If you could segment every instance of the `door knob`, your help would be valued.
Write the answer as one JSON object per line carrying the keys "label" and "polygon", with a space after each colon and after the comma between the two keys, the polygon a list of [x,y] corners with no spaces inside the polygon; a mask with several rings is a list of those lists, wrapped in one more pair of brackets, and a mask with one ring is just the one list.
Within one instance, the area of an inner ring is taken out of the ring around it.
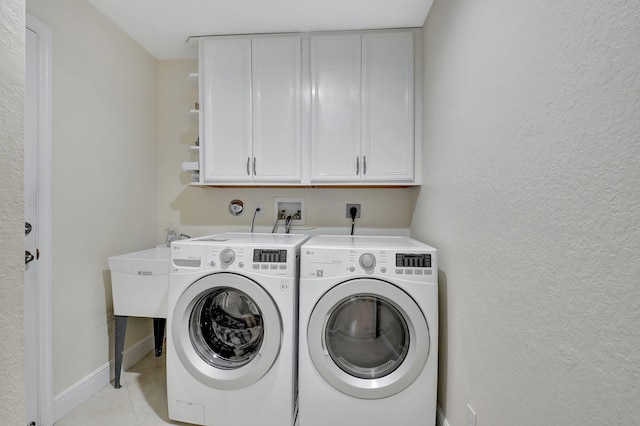
{"label": "door knob", "polygon": [[25,222],[25,235],[28,235],[32,230],[32,226],[29,222]]}
{"label": "door knob", "polygon": [[28,251],[25,251],[25,264],[27,264],[34,260],[35,260],[35,256]]}

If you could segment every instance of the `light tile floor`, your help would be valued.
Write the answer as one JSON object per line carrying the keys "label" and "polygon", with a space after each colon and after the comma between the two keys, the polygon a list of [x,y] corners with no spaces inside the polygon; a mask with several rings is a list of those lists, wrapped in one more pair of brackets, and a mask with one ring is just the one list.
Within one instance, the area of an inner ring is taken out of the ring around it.
{"label": "light tile floor", "polygon": [[86,425],[99,426],[147,426],[170,425],[188,425],[184,423],[169,420],[168,415],[166,389],[165,360],[164,354],[157,359],[152,351],[132,367],[122,373],[120,389],[115,389],[112,383],[106,386],[80,406],[55,423],[55,426],[82,426]]}

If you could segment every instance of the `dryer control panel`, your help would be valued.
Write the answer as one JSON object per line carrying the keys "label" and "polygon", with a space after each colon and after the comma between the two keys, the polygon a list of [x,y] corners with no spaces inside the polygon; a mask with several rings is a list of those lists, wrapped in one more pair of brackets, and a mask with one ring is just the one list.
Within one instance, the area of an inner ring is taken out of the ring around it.
{"label": "dryer control panel", "polygon": [[303,247],[301,263],[301,278],[326,278],[370,275],[384,277],[395,277],[413,281],[423,281],[430,282],[435,279],[437,268],[435,260],[435,253],[427,253],[387,250],[341,250],[322,248],[307,248]]}
{"label": "dryer control panel", "polygon": [[396,267],[403,268],[431,268],[431,254],[425,253],[416,254],[414,253],[396,253]]}

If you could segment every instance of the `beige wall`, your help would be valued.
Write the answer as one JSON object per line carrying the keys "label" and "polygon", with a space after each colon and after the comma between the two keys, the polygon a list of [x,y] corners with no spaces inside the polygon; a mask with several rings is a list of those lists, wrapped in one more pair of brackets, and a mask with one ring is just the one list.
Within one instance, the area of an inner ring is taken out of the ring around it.
{"label": "beige wall", "polygon": [[636,2],[558,1],[494,1],[436,0],[424,26],[425,86],[424,181],[413,217],[411,234],[439,248],[440,269],[441,337],[439,401],[451,426],[465,425],[467,401],[477,411],[477,426],[637,424],[640,405],[640,313],[640,190],[640,78],[640,5]]}
{"label": "beige wall", "polygon": [[[156,224],[156,182],[157,160],[156,129],[156,89],[157,61],[84,0],[47,1],[43,0],[27,0],[27,11],[52,27],[53,37],[53,309],[53,350],[54,396],[104,365],[113,355],[111,346],[113,317],[110,280],[107,262],[109,256],[155,246]],[[131,319],[128,324],[127,346],[151,332],[151,321]]]}
{"label": "beige wall", "polygon": [[[274,223],[273,216],[273,202],[275,197],[301,197],[305,199],[307,213],[304,228],[296,231],[309,232],[318,227],[331,227],[337,232],[350,233],[351,221],[345,217],[347,203],[359,203],[363,206],[361,218],[356,223],[356,230],[390,228],[409,228],[412,206],[417,190],[409,188],[381,189],[239,188],[202,188],[189,186],[190,174],[181,170],[181,162],[197,161],[197,156],[188,149],[198,137],[198,121],[187,116],[187,112],[198,99],[197,89],[187,81],[188,74],[198,71],[197,61],[160,61],[158,80],[158,130],[159,152],[158,175],[158,241],[164,241],[166,230],[171,223],[177,231],[194,236],[205,235],[223,230],[250,232],[254,202],[264,202],[265,215],[256,219],[256,229],[260,232],[270,232]],[[248,208],[246,213],[236,218],[228,212],[229,201],[240,198]]]}
{"label": "beige wall", "polygon": [[25,27],[24,4],[21,0],[7,0],[0,3],[0,83],[0,183],[0,207],[0,238],[1,244],[0,254],[0,343],[0,418],[3,424],[25,424],[25,394],[23,372],[24,329],[23,320],[23,261],[22,252],[24,248],[23,231],[23,159],[24,79],[24,31]]}

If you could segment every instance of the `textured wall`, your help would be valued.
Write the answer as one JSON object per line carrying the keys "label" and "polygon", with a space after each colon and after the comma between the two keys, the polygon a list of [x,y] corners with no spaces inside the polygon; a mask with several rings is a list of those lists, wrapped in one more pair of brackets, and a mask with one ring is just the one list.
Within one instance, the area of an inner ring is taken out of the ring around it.
{"label": "textured wall", "polygon": [[25,29],[24,4],[21,0],[8,0],[0,2],[0,76],[0,183],[0,239],[2,243],[0,253],[0,344],[0,423],[17,425],[26,423],[25,417],[23,365],[24,334],[23,311],[23,261],[22,252],[24,248],[23,232],[23,155],[24,79],[24,33]]}
{"label": "textured wall", "polygon": [[[101,367],[113,357],[113,314],[107,257],[155,246],[156,229],[156,178],[157,156],[156,133],[156,88],[157,62],[153,57],[84,0],[63,0],[59,1],[29,0],[26,5],[29,13],[51,26],[53,35],[53,274],[53,344],[54,396],[58,394]],[[131,319],[127,331],[127,346],[151,333],[151,320]]]}
{"label": "textured wall", "polygon": [[640,3],[625,1],[511,1],[436,0],[425,25],[425,109],[424,182],[413,217],[412,234],[440,249],[441,356],[439,399],[451,426],[465,425],[467,401],[477,411],[477,426],[638,424],[640,393],[640,169]]}

